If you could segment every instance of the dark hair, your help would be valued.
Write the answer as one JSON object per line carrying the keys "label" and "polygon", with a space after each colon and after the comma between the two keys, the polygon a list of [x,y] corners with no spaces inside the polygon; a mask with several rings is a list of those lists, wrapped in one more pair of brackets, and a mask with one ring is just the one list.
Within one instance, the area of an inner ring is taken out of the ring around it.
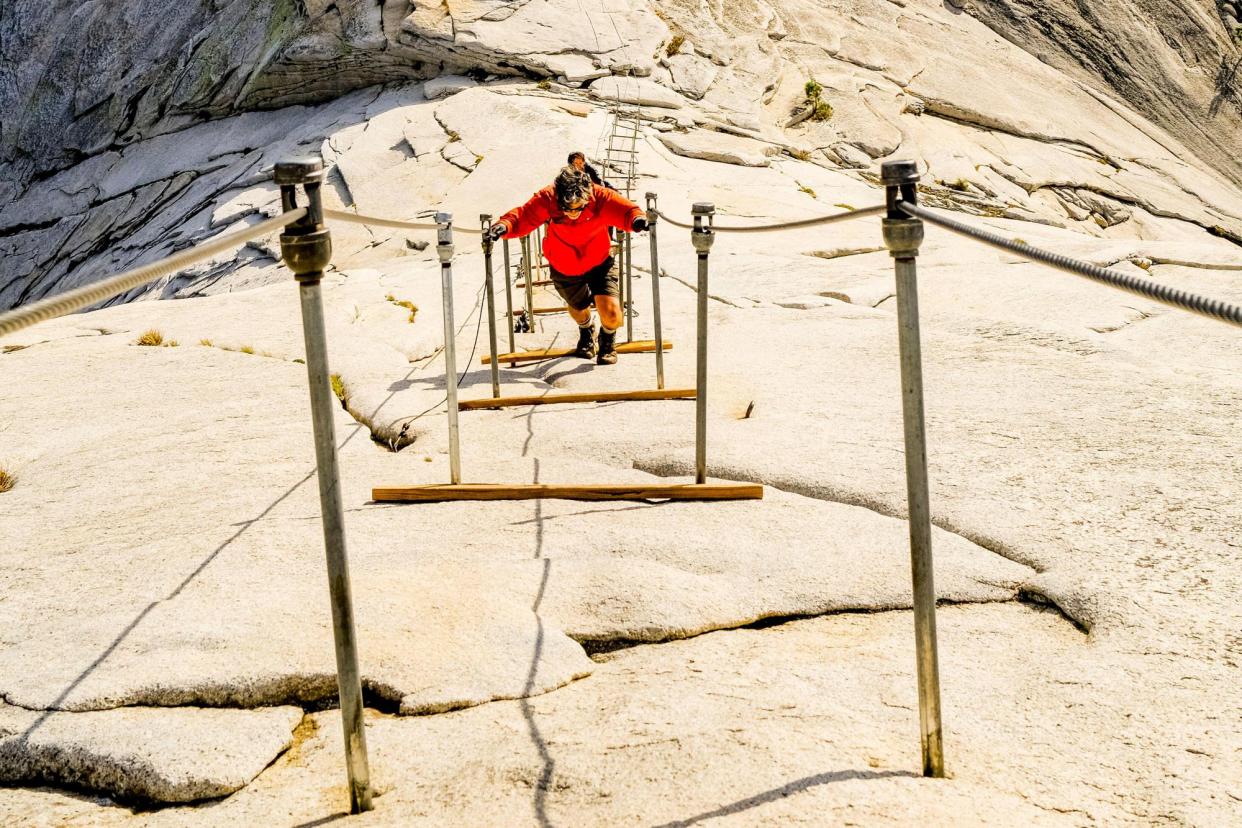
{"label": "dark hair", "polygon": [[572,165],[577,159],[581,159],[585,162],[585,154],[579,151],[575,151],[570,153],[567,159],[567,164]]}
{"label": "dark hair", "polygon": [[569,205],[576,201],[589,199],[592,192],[592,182],[587,174],[572,166],[565,166],[559,173],[555,179],[554,188],[558,206],[562,210],[567,209]]}

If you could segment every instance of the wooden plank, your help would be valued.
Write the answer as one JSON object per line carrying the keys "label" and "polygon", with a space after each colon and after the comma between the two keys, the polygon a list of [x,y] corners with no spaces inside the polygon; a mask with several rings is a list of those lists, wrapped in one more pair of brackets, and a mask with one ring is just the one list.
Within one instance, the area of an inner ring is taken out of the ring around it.
{"label": "wooden plank", "polygon": [[[574,348],[565,348],[561,349],[542,349],[501,354],[497,357],[499,362],[507,362],[511,364],[523,361],[537,361],[568,356],[574,353]],[[651,340],[637,340],[633,342],[618,343],[616,349],[619,354],[654,353],[656,344]],[[491,360],[490,354],[485,354],[480,358],[482,364],[490,364]],[[663,340],[663,350],[670,350],[674,344],[668,340]]]}
{"label": "wooden plank", "polygon": [[540,396],[525,396],[490,398],[463,401],[459,401],[459,410],[474,410],[536,405],[597,402],[694,399],[697,395],[695,389],[674,389],[548,394]]}
{"label": "wooden plank", "polygon": [[[567,309],[564,305],[559,307],[537,307],[532,310],[535,315],[543,315],[566,312]],[[521,309],[515,309],[513,313],[515,317],[525,312]]]}
{"label": "wooden plank", "polygon": [[588,501],[643,500],[758,500],[763,498],[763,486],[755,484],[725,483],[700,484],[630,484],[600,485],[500,484],[440,484],[406,487],[373,487],[372,498],[374,502],[421,502],[556,499]]}

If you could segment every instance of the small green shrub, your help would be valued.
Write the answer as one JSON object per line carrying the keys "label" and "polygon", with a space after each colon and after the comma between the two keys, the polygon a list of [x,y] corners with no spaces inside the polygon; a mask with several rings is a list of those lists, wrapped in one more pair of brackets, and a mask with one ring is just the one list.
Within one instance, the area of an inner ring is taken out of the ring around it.
{"label": "small green shrub", "polygon": [[345,390],[340,374],[330,374],[330,383],[333,392],[344,407],[346,398]]}
{"label": "small green shrub", "polygon": [[831,105],[822,99],[823,86],[812,78],[807,81],[804,87],[806,104],[811,107],[810,119],[816,121],[827,121],[833,116],[833,109]]}
{"label": "small green shrub", "polygon": [[541,90],[547,91],[551,89],[551,82],[548,78],[543,78],[537,83],[537,87]]}
{"label": "small green shrub", "polygon": [[678,34],[672,37],[667,46],[666,51],[667,56],[671,57],[679,53],[686,39],[683,35]]}
{"label": "small green shrub", "polygon": [[155,329],[149,329],[140,335],[134,344],[141,346],[159,346],[164,343],[164,339],[162,333]]}
{"label": "small green shrub", "polygon": [[7,492],[14,488],[17,479],[15,475],[4,467],[0,467],[0,493]]}
{"label": "small green shrub", "polygon": [[200,346],[209,347],[213,347],[214,345],[213,340],[206,338],[202,338],[199,342]]}

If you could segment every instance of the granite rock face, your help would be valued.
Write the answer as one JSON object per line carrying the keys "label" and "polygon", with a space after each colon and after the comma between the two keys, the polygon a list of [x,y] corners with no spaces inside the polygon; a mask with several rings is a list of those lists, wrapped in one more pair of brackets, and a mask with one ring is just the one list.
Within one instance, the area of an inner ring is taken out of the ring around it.
{"label": "granite rock face", "polygon": [[[1193,237],[1205,231],[1242,243],[1242,207],[1227,177],[1236,161],[1228,145],[1237,132],[1236,47],[1226,36],[1227,10],[1188,9],[1184,19],[1203,31],[1179,51],[1165,42],[1141,48],[1161,32],[1159,14],[1137,15],[1118,45],[1055,4],[1040,12],[974,10],[1012,43],[953,5],[875,0],[755,0],[704,10],[689,0],[628,4],[599,0],[510,3],[453,1],[305,3],[281,0],[177,5],[169,11],[132,3],[125,16],[57,0],[47,4],[19,2],[0,21],[0,45],[19,58],[0,72],[0,103],[7,112],[0,133],[0,308],[26,302],[153,259],[274,210],[267,172],[278,157],[322,151],[332,160],[384,112],[421,95],[435,102],[480,82],[490,90],[544,95],[580,112],[599,111],[620,101],[637,104],[653,130],[692,133],[665,137],[666,143],[706,158],[736,152],[730,135],[767,142],[762,155],[785,152],[818,167],[871,171],[886,157],[915,157],[925,164],[929,203],[984,216],[998,215],[1131,238]],[[489,164],[480,149],[448,139],[428,107],[391,144],[374,152],[419,162],[418,178],[434,182],[409,198],[425,205],[455,179],[474,192],[468,176],[513,176],[514,167]],[[275,277],[272,244],[257,243],[141,295],[183,296],[260,284]],[[1002,27],[1004,20],[1042,21],[1051,14],[1061,41],[1038,49]],[[1121,56],[1100,81],[1069,65],[1095,53]],[[367,176],[351,158],[329,176],[344,205],[355,203],[343,179]],[[372,85],[434,78],[421,92],[379,94]],[[813,78],[832,114],[813,118],[804,89]],[[513,82],[522,77],[559,79],[555,90]],[[1205,60],[1222,60],[1210,96]],[[764,163],[754,152],[743,163]]]}
{"label": "granite rock face", "polygon": [[[875,218],[766,236],[719,235],[711,260],[709,474],[766,484],[763,502],[598,504],[525,502],[394,507],[371,502],[372,486],[442,482],[448,474],[440,265],[424,231],[331,222],[335,266],[323,282],[330,359],[343,403],[334,411],[378,806],[375,823],[606,824],[714,819],[914,823],[1014,813],[1021,823],[1237,822],[1237,683],[1239,471],[1234,437],[1242,374],[1234,330],[930,230],[919,259],[937,589],[944,608],[945,699],[953,780],[919,781],[893,270]],[[1242,301],[1242,194],[1142,104],[1027,52],[952,4],[919,0],[401,2],[344,4],[219,2],[113,19],[94,5],[10,3],[0,17],[7,56],[0,149],[9,189],[0,202],[0,307],[56,292],[248,225],[280,209],[269,167],[292,154],[324,158],[328,208],[415,222],[450,210],[458,230],[453,282],[463,399],[486,395],[483,260],[472,228],[544,187],[572,149],[604,164],[612,106],[639,105],[638,182],[673,219],[710,200],[722,227],[808,218],[882,203],[876,169],[887,158],[917,159],[923,200],[1011,237],[1231,302]],[[0,498],[0,782],[0,823],[137,825],[321,823],[344,805],[332,646],[296,290],[269,236],[94,311],[35,326],[0,342],[0,365],[16,393],[0,395],[0,463],[20,481]],[[692,473],[692,406],[678,401],[462,413],[463,467],[469,481],[642,483]],[[695,383],[696,255],[681,229],[661,221],[659,274],[636,238],[636,339],[650,336],[649,282],[662,285],[668,388]],[[501,370],[502,394],[633,390],[653,383],[649,356],[604,368],[567,359]],[[103,795],[173,802],[228,795],[224,802],[144,813],[29,785],[77,786]],[[574,328],[552,315],[514,337],[517,349],[561,345]],[[89,30],[102,52],[79,48],[54,13]],[[1170,90],[1167,106],[1194,114],[1194,89]],[[170,347],[135,344],[152,327]]]}
{"label": "granite rock face", "polygon": [[1084,83],[1107,91],[1176,137],[1202,161],[1237,185],[1242,185],[1242,158],[1237,150],[1242,132],[1242,35],[1236,3],[1213,0],[1177,0],[1171,3],[1152,0],[1122,0],[1090,4],[1068,0],[1003,0],[999,2],[953,3],[1026,51]]}
{"label": "granite rock face", "polygon": [[0,704],[0,781],[11,784],[54,784],[108,793],[120,799],[183,803],[226,796],[245,786],[291,744],[293,731],[304,715],[296,706],[248,710],[134,707],[81,714],[37,712]]}

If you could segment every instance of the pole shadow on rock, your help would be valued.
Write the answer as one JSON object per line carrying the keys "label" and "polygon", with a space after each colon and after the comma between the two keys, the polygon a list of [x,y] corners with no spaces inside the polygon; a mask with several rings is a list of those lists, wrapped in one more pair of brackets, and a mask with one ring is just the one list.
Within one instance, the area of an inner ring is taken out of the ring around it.
{"label": "pole shadow on rock", "polygon": [[[536,546],[534,558],[543,561],[543,570],[540,584],[531,608],[537,623],[537,635],[530,668],[520,701],[522,713],[527,723],[531,739],[539,754],[543,765],[535,790],[534,806],[536,818],[540,826],[550,826],[546,811],[547,792],[555,769],[555,761],[551,756],[546,743],[535,719],[529,698],[533,692],[544,641],[544,626],[539,610],[550,576],[551,560],[543,557],[544,531],[542,508],[542,500],[535,499]],[[534,482],[539,483],[539,459],[534,460]]]}
{"label": "pole shadow on rock", "polygon": [[732,815],[773,802],[778,801],[811,788],[833,783],[854,780],[875,780],[898,777],[917,779],[921,778],[918,774],[908,771],[895,770],[891,771],[845,770],[822,773],[801,778],[787,784],[685,819],[661,824],[656,828],[679,828]]}
{"label": "pole shadow on rock", "polygon": [[[267,517],[271,512],[300,488],[315,477],[318,468],[312,469],[254,517],[234,525],[240,527],[204,559],[186,576],[180,584],[163,598],[150,602],[113,640],[58,696],[22,734],[21,741],[27,741],[42,725],[96,669],[100,667],[150,613],[160,605],[175,599],[226,549],[242,536],[247,530]],[[344,448],[361,431],[368,430],[362,424],[356,423],[351,431],[337,446],[338,450]],[[377,406],[372,416],[376,415],[395,395],[395,391]],[[406,376],[407,380],[416,368],[411,370]]]}

